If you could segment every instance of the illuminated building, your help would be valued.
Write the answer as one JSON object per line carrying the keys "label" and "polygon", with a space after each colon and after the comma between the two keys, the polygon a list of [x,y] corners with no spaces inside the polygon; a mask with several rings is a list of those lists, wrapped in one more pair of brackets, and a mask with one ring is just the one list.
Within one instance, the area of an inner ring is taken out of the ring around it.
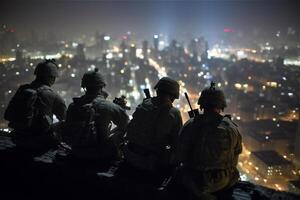
{"label": "illuminated building", "polygon": [[299,118],[298,122],[296,134],[295,145],[295,150],[294,148],[295,156],[295,162],[296,166],[298,169],[299,171],[300,169],[300,120]]}
{"label": "illuminated building", "polygon": [[155,56],[159,55],[158,54],[159,40],[159,35],[155,34],[153,37],[154,51]]}
{"label": "illuminated building", "polygon": [[133,43],[130,47],[129,57],[131,62],[134,63],[135,63],[137,58],[136,55],[136,47]]}
{"label": "illuminated building", "polygon": [[293,168],[294,169],[292,164],[290,161],[286,160],[276,152],[274,151],[254,151],[256,152],[251,152],[251,156],[250,157],[253,162],[254,165],[259,168],[259,173],[266,178],[275,180],[284,178],[284,176],[290,176],[292,172]]}

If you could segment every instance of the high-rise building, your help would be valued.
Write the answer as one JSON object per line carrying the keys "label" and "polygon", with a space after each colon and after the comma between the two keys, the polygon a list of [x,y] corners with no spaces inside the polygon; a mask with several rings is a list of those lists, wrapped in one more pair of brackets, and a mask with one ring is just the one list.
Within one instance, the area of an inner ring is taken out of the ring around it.
{"label": "high-rise building", "polygon": [[130,47],[129,57],[131,62],[134,63],[135,62],[137,57],[136,56],[136,47],[133,43]]}
{"label": "high-rise building", "polygon": [[85,44],[78,44],[76,51],[76,58],[79,60],[85,60],[84,45]]}
{"label": "high-rise building", "polygon": [[146,40],[144,40],[142,44],[142,50],[144,58],[144,59],[148,59],[148,41]]}
{"label": "high-rise building", "polygon": [[155,34],[153,37],[154,50],[154,54],[157,55],[158,54],[159,40],[159,35]]}
{"label": "high-rise building", "polygon": [[17,65],[22,66],[24,63],[23,51],[21,49],[17,48],[15,52],[15,62]]}

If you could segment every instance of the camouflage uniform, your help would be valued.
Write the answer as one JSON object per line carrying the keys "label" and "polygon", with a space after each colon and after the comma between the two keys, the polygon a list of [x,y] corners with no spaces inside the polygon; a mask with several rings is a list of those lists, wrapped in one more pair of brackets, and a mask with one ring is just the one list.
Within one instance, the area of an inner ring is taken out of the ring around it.
{"label": "camouflage uniform", "polygon": [[[182,125],[181,115],[178,109],[174,108],[170,102],[167,103],[167,105],[159,101],[160,100],[156,97],[144,100],[143,103],[138,106],[133,116],[134,117],[140,118],[142,123],[144,116],[139,114],[139,109],[145,109],[149,111],[157,109],[160,110],[156,119],[147,119],[149,120],[153,120],[154,124],[151,130],[152,135],[146,137],[142,134],[132,132],[126,135],[129,142],[129,152],[125,151],[125,156],[132,165],[142,169],[159,168],[164,168],[168,166],[170,161],[168,157],[175,146],[178,138],[178,133]],[[139,153],[147,155],[148,156],[139,156]]]}
{"label": "camouflage uniform", "polygon": [[[94,95],[85,94],[76,101],[81,101],[84,105],[93,101],[95,102],[95,125],[100,143],[98,147],[94,148],[73,148],[72,152],[75,156],[89,159],[105,157],[109,157],[112,152],[110,151],[116,151],[112,143],[113,142],[109,140],[109,136],[111,132],[110,127],[111,129],[111,122],[115,124],[117,129],[121,132],[125,132],[129,119],[128,115],[127,115],[125,110],[118,105],[107,100],[105,98],[101,93]],[[67,120],[72,120],[73,115],[71,111],[72,110],[73,102],[69,107],[67,113]]]}
{"label": "camouflage uniform", "polygon": [[[70,104],[67,113],[66,125],[69,121],[72,122],[77,117],[78,113],[73,113],[73,107],[77,104],[83,105],[88,104],[93,102],[93,109],[95,110],[94,119],[95,126],[97,137],[97,144],[93,146],[92,145],[85,147],[72,147],[72,155],[78,158],[89,159],[108,158],[115,159],[117,155],[117,149],[113,142],[109,137],[111,133],[111,123],[114,123],[116,126],[116,131],[125,133],[129,118],[125,110],[120,106],[105,99],[109,95],[101,89],[106,85],[103,77],[96,68],[95,71],[88,72],[84,74],[81,85],[84,88],[95,88],[97,89],[91,92],[89,89],[87,89],[86,94],[78,98],[74,98],[74,102]],[[72,135],[65,136],[67,141],[69,137],[72,141]],[[67,129],[69,128],[65,127]]]}
{"label": "camouflage uniform", "polygon": [[[37,123],[41,122],[45,123],[45,126],[37,126],[41,128],[27,128],[25,129],[18,124],[14,124],[14,122],[10,122],[10,126],[15,130],[13,132],[15,136],[14,139],[18,146],[22,146],[32,148],[48,148],[56,145],[57,142],[53,135],[53,130],[50,128],[53,124],[53,115],[57,116],[57,119],[61,121],[65,119],[66,111],[66,106],[64,100],[55,92],[51,89],[51,85],[54,84],[55,78],[58,76],[57,67],[53,61],[46,60],[46,61],[38,64],[36,68],[34,73],[38,78],[31,83],[20,86],[15,95],[16,97],[23,89],[28,88],[33,89],[39,91],[39,97],[42,103],[40,105],[39,112],[43,113],[43,119],[39,119]],[[5,118],[9,118],[10,112],[5,112]],[[48,80],[50,77],[51,81]]]}
{"label": "camouflage uniform", "polygon": [[[215,199],[215,197],[212,193],[229,188],[237,182],[239,178],[239,174],[237,168],[238,156],[242,150],[241,136],[235,123],[233,123],[228,115],[223,116],[216,112],[203,112],[205,113],[191,119],[185,124],[180,133],[180,143],[178,148],[177,157],[182,166],[181,174],[182,182],[193,198],[198,199]],[[220,108],[223,109],[225,105],[224,103]],[[206,95],[205,91],[201,94]],[[207,106],[202,104],[202,107]]]}
{"label": "camouflage uniform", "polygon": [[[125,150],[125,158],[130,165],[143,170],[155,170],[169,167],[173,151],[176,145],[179,131],[182,126],[182,121],[180,111],[172,106],[172,100],[162,100],[159,96],[156,97],[145,99],[137,108],[129,125],[127,135],[128,144]],[[160,80],[154,89],[162,90],[167,93],[170,92],[170,94],[174,99],[179,97],[179,86],[177,82],[169,78],[165,77]]]}

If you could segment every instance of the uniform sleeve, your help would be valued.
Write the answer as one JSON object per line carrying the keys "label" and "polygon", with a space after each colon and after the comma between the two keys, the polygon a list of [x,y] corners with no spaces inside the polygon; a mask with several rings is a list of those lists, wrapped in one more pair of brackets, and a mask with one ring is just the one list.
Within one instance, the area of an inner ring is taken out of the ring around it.
{"label": "uniform sleeve", "polygon": [[66,117],[66,110],[67,110],[65,102],[58,94],[54,101],[53,110],[53,114],[55,114],[57,118],[61,121],[65,119]]}
{"label": "uniform sleeve", "polygon": [[238,130],[237,128],[235,131],[236,137],[237,141],[236,139],[236,144],[234,152],[235,152],[235,155],[240,155],[238,154],[242,153],[242,139],[241,135]]}
{"label": "uniform sleeve", "polygon": [[112,122],[116,125],[118,130],[120,130],[125,131],[129,122],[129,117],[124,109],[119,106],[113,103],[111,104],[112,110]]}

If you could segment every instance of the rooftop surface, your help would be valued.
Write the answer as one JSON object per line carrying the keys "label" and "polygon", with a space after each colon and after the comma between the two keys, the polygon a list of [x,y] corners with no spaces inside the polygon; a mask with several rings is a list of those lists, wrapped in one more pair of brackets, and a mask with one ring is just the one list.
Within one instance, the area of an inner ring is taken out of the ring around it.
{"label": "rooftop surface", "polygon": [[[32,155],[16,149],[14,144],[10,138],[5,136],[0,136],[0,167],[1,187],[3,192],[0,196],[2,197],[8,195],[9,199],[21,198],[40,199],[45,197],[50,198],[55,198],[59,197],[68,199],[73,198],[91,199],[96,196],[102,199],[116,200],[121,198],[126,199],[130,197],[129,199],[146,200],[137,195],[139,189],[134,188],[134,193],[128,194],[123,196],[122,189],[111,187],[111,182],[100,178],[95,174],[106,170],[92,167],[81,168],[76,165],[71,165],[66,160],[67,153],[61,149],[53,149],[41,155]],[[246,200],[260,200],[258,199],[269,200],[281,199],[290,200],[295,200],[300,198],[299,196],[285,192],[277,191],[247,182],[241,181],[236,184],[231,191],[225,191],[218,197],[221,199]],[[157,200],[161,199],[166,200],[170,199],[174,200],[178,199],[182,200],[182,197],[171,195],[167,193],[155,193]],[[274,156],[274,153],[256,152],[257,155],[270,156]],[[123,181],[121,186],[127,188],[129,183]],[[136,187],[141,188],[144,183],[137,183]],[[170,191],[175,193],[183,189],[179,188],[175,191]],[[154,195],[153,189],[148,195]]]}

